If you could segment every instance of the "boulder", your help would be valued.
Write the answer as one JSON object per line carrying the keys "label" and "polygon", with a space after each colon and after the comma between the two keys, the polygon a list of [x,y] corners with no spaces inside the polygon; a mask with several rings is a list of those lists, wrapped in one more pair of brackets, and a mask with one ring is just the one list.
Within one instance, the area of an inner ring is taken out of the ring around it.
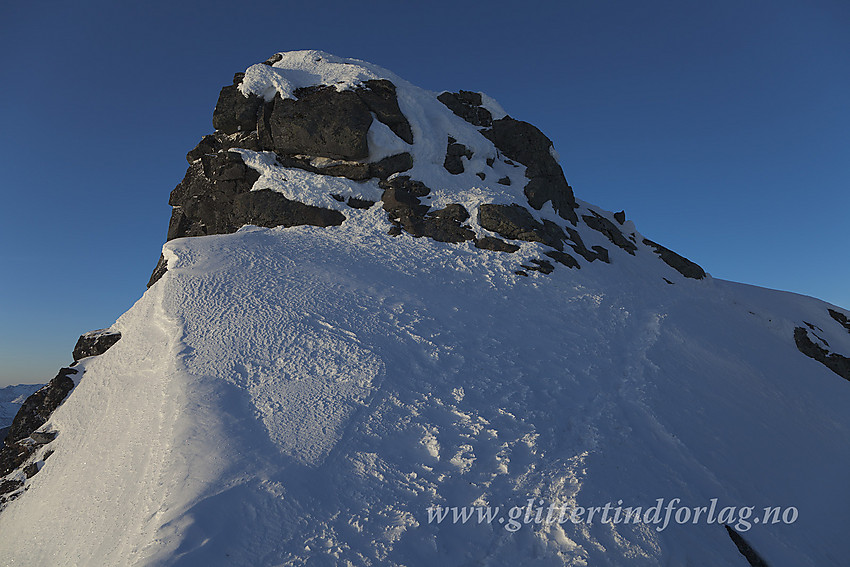
{"label": "boulder", "polygon": [[591,228],[603,234],[610,241],[630,254],[634,255],[637,248],[635,243],[626,238],[618,228],[609,220],[594,212],[593,215],[583,215],[582,220]]}
{"label": "boulder", "polygon": [[253,94],[246,96],[239,91],[238,86],[244,75],[240,73],[235,76],[233,84],[222,88],[213,114],[213,127],[217,130],[229,134],[241,131],[249,131],[256,130],[258,112],[263,102],[261,98]]}
{"label": "boulder", "polygon": [[110,348],[121,338],[121,333],[102,328],[101,330],[91,331],[80,336],[73,350],[72,356],[75,362],[87,357],[101,355]]}
{"label": "boulder", "polygon": [[510,239],[540,242],[561,251],[563,250],[563,242],[566,236],[561,228],[553,222],[546,220],[541,223],[534,219],[530,212],[520,205],[514,204],[508,205],[484,204],[479,207],[478,223],[484,228],[490,230]]}
{"label": "boulder", "polygon": [[524,189],[529,205],[538,211],[549,201],[559,216],[575,224],[577,217],[574,210],[577,206],[573,192],[567,181],[559,164],[552,154],[552,142],[538,129],[529,123],[506,117],[492,122],[492,128],[481,131],[505,156],[526,166],[526,176],[530,179]]}
{"label": "boulder", "polygon": [[486,109],[482,107],[482,98],[480,93],[460,90],[458,93],[446,92],[442,93],[436,98],[452,111],[456,115],[470,123],[476,126],[490,127],[493,121],[491,113]]}
{"label": "boulder", "polygon": [[467,159],[471,159],[473,155],[472,151],[464,145],[456,142],[455,138],[449,137],[447,146],[446,157],[444,161],[444,168],[452,174],[459,174],[464,172],[464,166],[461,158],[465,156]]}

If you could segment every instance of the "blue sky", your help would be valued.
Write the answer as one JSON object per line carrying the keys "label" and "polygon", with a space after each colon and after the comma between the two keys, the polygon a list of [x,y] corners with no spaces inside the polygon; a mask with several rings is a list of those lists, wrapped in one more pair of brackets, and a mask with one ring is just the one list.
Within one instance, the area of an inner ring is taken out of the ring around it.
{"label": "blue sky", "polygon": [[317,49],[377,63],[423,87],[435,90],[481,90],[496,98],[513,117],[536,124],[553,140],[577,197],[610,210],[624,209],[642,233],[699,263],[715,277],[812,295],[850,309],[848,234],[850,200],[850,5],[841,0],[672,2],[370,2],[158,2],[4,3],[0,9],[0,108],[4,134],[0,139],[3,205],[0,221],[0,384],[46,381],[71,360],[70,352],[80,333],[108,326],[140,297],[164,241],[169,216],[168,195],[186,171],[185,153],[212,129],[211,117],[220,87],[229,83],[233,74],[282,50]]}

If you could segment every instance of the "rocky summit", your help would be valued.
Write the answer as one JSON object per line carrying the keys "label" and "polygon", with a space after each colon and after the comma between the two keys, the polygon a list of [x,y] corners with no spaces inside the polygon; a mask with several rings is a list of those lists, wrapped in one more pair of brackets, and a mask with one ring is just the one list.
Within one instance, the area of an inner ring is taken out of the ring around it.
{"label": "rocky summit", "polygon": [[550,138],[479,91],[426,91],[375,65],[318,51],[281,52],[238,73],[220,91],[209,132],[187,153],[188,171],[169,197],[172,212],[161,253],[144,295],[109,328],[82,334],[73,349],[73,362],[21,403],[0,450],[0,565],[312,566],[433,565],[838,565],[850,552],[843,530],[850,422],[850,311],[812,298],[714,279],[694,262],[638,232],[633,220],[576,198]]}

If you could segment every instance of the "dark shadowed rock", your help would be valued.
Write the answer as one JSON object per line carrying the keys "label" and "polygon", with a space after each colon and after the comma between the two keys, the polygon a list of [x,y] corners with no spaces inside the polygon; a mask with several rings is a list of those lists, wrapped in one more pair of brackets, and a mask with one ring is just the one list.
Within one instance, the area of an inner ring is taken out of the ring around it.
{"label": "dark shadowed rock", "polygon": [[[283,99],[278,92],[273,100],[269,116],[264,108],[264,118],[270,137],[271,149],[282,155],[306,155],[348,160],[365,160],[369,155],[367,134],[372,122],[372,114],[369,108],[354,91],[337,91],[333,86],[318,86],[298,89],[294,92],[298,99]],[[262,133],[259,141],[264,142]]]}
{"label": "dark shadowed rock", "polygon": [[232,134],[241,131],[251,131],[257,129],[257,115],[263,101],[260,97],[250,93],[246,98],[239,90],[238,85],[244,75],[238,73],[234,78],[234,84],[222,88],[213,115],[213,127],[217,130],[228,134]]}
{"label": "dark shadowed rock", "polygon": [[110,348],[121,338],[121,333],[103,329],[86,333],[80,336],[73,350],[73,360],[77,361],[87,357],[101,355]]}
{"label": "dark shadowed rock", "polygon": [[482,130],[482,134],[489,138],[499,150],[511,159],[519,162],[526,166],[526,176],[530,179],[524,189],[527,200],[534,209],[540,210],[546,202],[551,202],[553,207],[561,217],[575,224],[577,217],[574,210],[577,206],[572,189],[568,184],[561,168],[551,153],[552,143],[540,130],[528,123],[506,117],[492,122],[492,129]]}
{"label": "dark shadowed rock", "polygon": [[643,243],[653,247],[655,251],[663,261],[686,277],[696,279],[702,279],[706,277],[706,274],[700,266],[659,244],[644,238]]}
{"label": "dark shadowed rock", "polygon": [[739,551],[745,558],[751,567],[768,567],[768,565],[748,542],[729,525],[724,525],[725,529]]}
{"label": "dark shadowed rock", "polygon": [[7,446],[27,437],[33,432],[44,424],[52,413],[62,402],[74,386],[74,381],[69,377],[78,373],[77,369],[69,368],[62,368],[57,375],[49,383],[27,398],[20,408],[13,421],[5,442]]}
{"label": "dark shadowed rock", "polygon": [[830,308],[827,309],[831,317],[845,328],[850,333],[850,318],[842,313],[841,313]]}
{"label": "dark shadowed rock", "polygon": [[625,222],[626,218],[625,211],[621,211],[614,213],[614,217],[617,222],[622,226]]}
{"label": "dark shadowed rock", "polygon": [[458,93],[446,92],[441,93],[437,98],[456,115],[470,123],[476,126],[488,127],[492,125],[492,115],[488,110],[482,107],[482,98],[480,93],[460,90]]}
{"label": "dark shadowed rock", "polygon": [[391,179],[379,182],[379,186],[384,189],[382,199],[384,208],[388,213],[389,219],[396,224],[399,230],[390,233],[397,236],[403,230],[416,237],[426,236],[442,242],[460,242],[474,239],[474,233],[470,228],[461,225],[470,217],[468,211],[459,204],[451,204],[442,209],[429,212],[429,207],[421,203],[419,198],[430,194],[430,189],[421,182],[411,179],[407,176],[397,176]]}
{"label": "dark shadowed rock", "polygon": [[487,236],[475,240],[475,245],[477,248],[495,251],[512,253],[520,249],[520,246],[508,243],[498,238]]}
{"label": "dark shadowed rock", "polygon": [[527,270],[538,271],[545,274],[549,274],[554,271],[554,267],[549,261],[537,259],[533,259],[529,262],[534,265],[530,266],[525,264],[520,265]]}
{"label": "dark shadowed rock", "polygon": [[555,250],[544,252],[544,254],[552,258],[556,261],[570,268],[575,268],[580,269],[580,265],[577,260],[567,253]]}
{"label": "dark shadowed rock", "polygon": [[387,79],[365,80],[362,85],[354,91],[357,95],[375,115],[378,120],[386,125],[400,138],[409,144],[413,143],[414,139],[411,127],[407,119],[401,111],[398,105],[396,89],[394,84]]}
{"label": "dark shadowed rock", "polygon": [[149,288],[159,280],[167,271],[167,261],[162,253],[151,275],[147,284],[147,288]]}
{"label": "dark shadowed rock", "polygon": [[449,137],[447,146],[446,157],[444,161],[444,168],[452,174],[459,174],[464,172],[464,166],[461,158],[465,156],[467,159],[471,159],[473,155],[472,151],[464,145],[456,142],[454,138]]}
{"label": "dark shadowed rock", "polygon": [[809,332],[805,327],[796,327],[794,330],[794,338],[796,346],[800,352],[819,362],[846,380],[850,380],[850,358],[844,356],[836,353],[831,353],[810,339]]}
{"label": "dark shadowed rock", "polygon": [[342,213],[289,200],[279,193],[268,190],[250,191],[258,177],[258,173],[245,165],[240,154],[228,151],[221,151],[213,155],[205,155],[190,166],[183,181],[173,190],[169,202],[173,208],[167,239],[171,240],[180,237],[231,233],[248,224],[266,227],[307,225],[330,226],[342,224],[344,217]]}
{"label": "dark shadowed rock", "polygon": [[585,260],[592,262],[596,260],[600,260],[606,263],[609,263],[609,257],[607,249],[601,246],[593,246],[591,250],[586,247],[578,231],[569,227],[565,227],[570,239],[569,244],[575,252],[582,256]]}
{"label": "dark shadowed rock", "polygon": [[369,163],[369,176],[381,179],[385,179],[394,174],[406,171],[413,167],[413,159],[410,153],[405,152],[400,154],[389,156],[377,162]]}
{"label": "dark shadowed rock", "polygon": [[484,204],[479,207],[478,221],[483,228],[497,233],[506,238],[544,243],[559,250],[563,250],[563,241],[566,237],[562,229],[556,224],[544,219],[543,224],[536,220],[526,208],[516,204],[508,205]]}
{"label": "dark shadowed rock", "polygon": [[601,216],[594,212],[593,215],[583,215],[582,218],[589,227],[603,234],[610,241],[630,254],[634,255],[638,247],[623,235],[621,231],[609,220]]}
{"label": "dark shadowed rock", "polygon": [[360,209],[368,209],[372,207],[375,203],[375,201],[363,199],[361,199],[354,197],[349,197],[346,204],[351,208]]}

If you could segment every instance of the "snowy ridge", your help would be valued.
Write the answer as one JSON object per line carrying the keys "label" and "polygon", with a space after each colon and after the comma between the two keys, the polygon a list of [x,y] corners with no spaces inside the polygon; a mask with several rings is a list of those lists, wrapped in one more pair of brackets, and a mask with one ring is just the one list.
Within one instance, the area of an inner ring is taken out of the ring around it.
{"label": "snowy ridge", "polygon": [[[848,312],[812,298],[713,279],[688,279],[663,262],[629,222],[580,200],[577,214],[608,218],[635,246],[633,256],[580,219],[575,228],[586,245],[608,248],[611,262],[579,260],[582,267],[516,277],[517,266],[542,255],[542,243],[518,241],[515,254],[387,232],[392,225],[379,205],[362,210],[344,206],[330,194],[377,200],[382,193],[375,180],[355,181],[275,165],[274,154],[238,149],[247,165],[261,174],[252,190],[277,190],[292,200],[345,212],[339,226],[245,227],[235,233],[170,240],[162,249],[168,270],[113,327],[123,338],[105,353],[82,361],[80,383],[44,427],[59,432],[50,459],[0,515],[0,565],[288,565],[584,565],[745,565],[745,561],[720,523],[672,523],[661,531],[653,524],[574,523],[530,524],[509,532],[503,523],[429,524],[429,506],[494,506],[506,511],[533,498],[547,506],[653,506],[658,498],[680,498],[682,506],[789,506],[800,510],[796,522],[735,528],[773,566],[840,565],[850,550],[842,522],[847,508],[850,384],[795,347],[794,329],[808,322],[835,352],[850,353],[850,333],[827,309]],[[476,221],[480,204],[522,202],[525,167],[506,164],[490,141],[433,97],[378,67],[313,52],[297,52],[248,69],[242,87],[267,99],[318,83],[350,88],[369,78],[391,78],[414,133],[412,177],[429,185],[432,208],[460,202],[472,215],[469,224],[478,235],[492,235]],[[477,163],[455,176],[443,167],[448,135],[472,149]],[[533,216],[568,227],[548,203]],[[508,186],[494,182],[505,174],[515,181]],[[384,131],[371,139],[394,144]]]}

